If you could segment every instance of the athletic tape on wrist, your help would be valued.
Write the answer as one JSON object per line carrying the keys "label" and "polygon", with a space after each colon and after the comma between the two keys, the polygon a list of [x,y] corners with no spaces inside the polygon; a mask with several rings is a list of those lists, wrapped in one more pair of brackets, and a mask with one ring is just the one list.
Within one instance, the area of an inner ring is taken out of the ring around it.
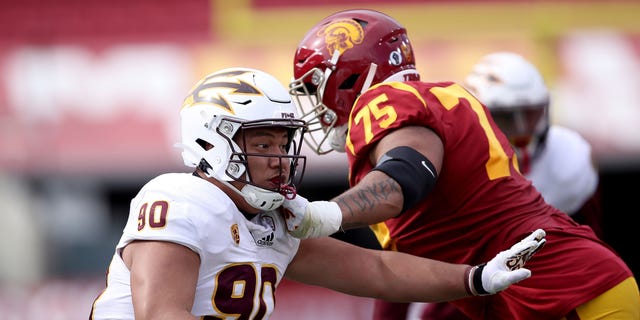
{"label": "athletic tape on wrist", "polygon": [[342,217],[342,213],[337,203],[329,201],[315,201],[308,204],[305,210],[305,215],[301,223],[296,230],[290,232],[293,236],[302,239],[323,237],[328,236],[338,231],[341,227]]}
{"label": "athletic tape on wrist", "polygon": [[487,292],[483,286],[482,280],[482,276],[483,270],[486,265],[486,263],[481,264],[475,267],[474,268],[472,278],[473,276],[473,286],[472,288],[476,295],[486,295],[490,293],[488,292]]}
{"label": "athletic tape on wrist", "polygon": [[471,273],[474,268],[475,267],[470,266],[466,268],[464,276],[464,281],[466,292],[470,295],[475,295],[473,291],[471,289],[472,284]]}

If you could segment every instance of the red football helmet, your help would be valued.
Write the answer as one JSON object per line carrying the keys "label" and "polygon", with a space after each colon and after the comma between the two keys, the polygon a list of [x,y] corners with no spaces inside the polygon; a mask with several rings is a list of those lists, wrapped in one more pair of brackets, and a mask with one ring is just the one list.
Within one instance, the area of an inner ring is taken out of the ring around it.
{"label": "red football helmet", "polygon": [[[344,152],[348,116],[357,97],[371,86],[386,81],[402,81],[419,80],[419,75],[415,67],[415,57],[405,28],[392,18],[380,12],[362,9],[341,11],[328,16],[310,29],[298,46],[294,59],[294,79],[290,84],[290,92],[295,99],[303,117],[308,122],[309,130],[304,139],[317,154],[324,154],[333,150]],[[330,149],[325,144],[330,144]]]}

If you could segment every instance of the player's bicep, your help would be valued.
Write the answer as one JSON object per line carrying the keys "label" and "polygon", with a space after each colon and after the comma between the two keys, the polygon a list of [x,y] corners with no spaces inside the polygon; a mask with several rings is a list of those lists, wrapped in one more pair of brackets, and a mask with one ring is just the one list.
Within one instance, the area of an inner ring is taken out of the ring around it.
{"label": "player's bicep", "polygon": [[425,127],[414,126],[396,129],[383,138],[374,150],[375,165],[373,170],[383,172],[399,185],[403,199],[401,213],[413,208],[423,200],[431,191],[435,185],[442,163],[444,147],[439,137],[431,130]]}
{"label": "player's bicep", "polygon": [[377,163],[381,156],[390,150],[400,146],[410,147],[420,153],[431,162],[437,171],[436,173],[440,172],[442,166],[444,151],[444,146],[442,141],[438,135],[432,130],[426,127],[418,126],[407,126],[395,130],[389,133],[377,143],[372,153],[372,164]]}
{"label": "player's bicep", "polygon": [[137,318],[154,318],[153,314],[160,314],[164,315],[171,314],[189,313],[193,305],[200,263],[199,254],[182,245],[164,241],[134,241],[123,248],[122,257],[130,271],[131,290],[134,307]]}

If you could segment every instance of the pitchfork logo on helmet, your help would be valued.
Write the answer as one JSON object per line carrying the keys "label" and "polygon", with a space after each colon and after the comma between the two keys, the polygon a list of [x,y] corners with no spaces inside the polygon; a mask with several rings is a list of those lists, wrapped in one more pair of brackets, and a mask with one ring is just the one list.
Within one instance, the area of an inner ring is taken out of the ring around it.
{"label": "pitchfork logo on helmet", "polygon": [[318,32],[318,36],[325,38],[326,46],[328,52],[332,53],[337,50],[342,54],[347,50],[352,48],[356,45],[362,43],[364,36],[364,31],[358,23],[353,20],[347,19],[342,20],[330,24],[324,29],[323,29]]}
{"label": "pitchfork logo on helmet", "polygon": [[182,108],[192,106],[197,103],[206,103],[223,108],[233,114],[235,114],[231,105],[221,94],[209,94],[222,89],[228,89],[230,94],[258,95],[262,94],[259,89],[236,77],[248,72],[241,70],[237,71],[233,71],[218,73],[209,75],[196,84],[191,93],[185,100]]}

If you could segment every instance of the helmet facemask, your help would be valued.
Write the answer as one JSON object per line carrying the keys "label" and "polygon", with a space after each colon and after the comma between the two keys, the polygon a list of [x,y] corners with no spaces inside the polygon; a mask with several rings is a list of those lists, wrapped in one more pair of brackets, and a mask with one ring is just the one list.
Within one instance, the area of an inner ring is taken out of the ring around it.
{"label": "helmet facemask", "polygon": [[540,105],[534,105],[506,108],[494,107],[490,107],[491,115],[498,126],[508,138],[511,144],[517,147],[525,147],[531,143],[535,143],[535,137],[539,136],[545,131],[549,124],[546,120],[547,115],[547,103]]}
{"label": "helmet facemask", "polygon": [[345,152],[343,150],[336,150],[331,147],[329,137],[331,133],[336,125],[338,119],[337,114],[323,103],[323,96],[328,77],[332,73],[332,68],[326,68],[324,71],[317,67],[311,69],[301,77],[292,81],[289,86],[290,90],[289,92],[295,101],[302,118],[307,124],[307,129],[305,143],[315,152],[320,155],[335,151]]}
{"label": "helmet facemask", "polygon": [[[258,209],[269,210],[279,206],[284,199],[292,199],[297,195],[296,187],[303,178],[306,165],[306,157],[300,154],[305,125],[304,121],[297,119],[266,119],[255,121],[243,121],[224,117],[215,127],[215,131],[225,142],[221,147],[228,146],[228,159],[225,166],[212,166],[211,163],[219,163],[219,152],[215,151],[216,145],[206,151],[199,167],[203,170],[208,177],[212,177],[239,192],[251,206]],[[265,153],[253,153],[245,151],[247,144],[245,134],[246,130],[261,128],[275,128],[277,127],[287,128],[288,134],[288,141],[286,147],[287,154]],[[252,157],[277,158],[280,165],[279,176],[272,187],[263,184],[259,184],[252,177],[249,162]],[[230,182],[236,182],[242,185],[239,189],[237,184]]]}
{"label": "helmet facemask", "polygon": [[[299,184],[304,174],[306,163],[306,157],[300,155],[303,136],[302,131],[305,125],[302,120],[290,120],[284,121],[280,119],[274,119],[272,120],[251,121],[242,123],[240,129],[236,135],[236,139],[231,141],[232,148],[232,152],[226,172],[227,176],[232,178],[235,181],[281,194],[288,199],[294,198],[296,194],[296,190],[295,185]],[[242,140],[241,146],[247,146],[245,132],[248,130],[262,127],[268,128],[279,127],[283,127],[287,129],[288,133],[288,141],[286,147],[287,154],[250,153],[245,151],[247,148],[240,147],[235,140]],[[258,186],[252,178],[249,163],[251,157],[277,158],[280,165],[280,178],[274,187]],[[287,163],[286,167],[282,163]],[[299,166],[302,170],[298,171]],[[282,179],[286,176],[286,180]]]}

